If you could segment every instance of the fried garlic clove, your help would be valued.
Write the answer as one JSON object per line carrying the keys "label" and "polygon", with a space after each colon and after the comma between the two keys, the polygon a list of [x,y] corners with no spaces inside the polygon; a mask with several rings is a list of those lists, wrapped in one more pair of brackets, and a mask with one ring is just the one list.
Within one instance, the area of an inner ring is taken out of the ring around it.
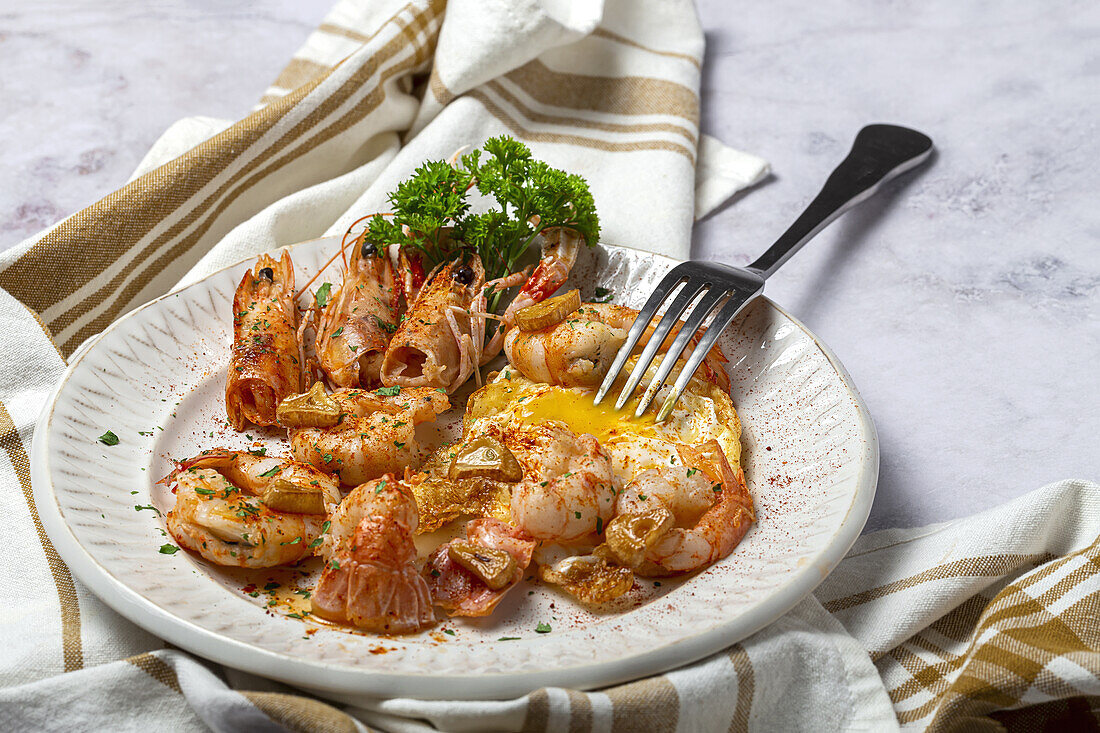
{"label": "fried garlic clove", "polygon": [[489,588],[495,591],[503,589],[513,581],[517,568],[515,560],[508,552],[478,545],[464,541],[455,541],[448,546],[448,554],[450,559],[475,575]]}
{"label": "fried garlic clove", "polygon": [[317,428],[326,428],[336,426],[341,421],[341,412],[336,402],[326,393],[322,382],[316,382],[308,392],[287,397],[278,405],[276,413],[277,420],[280,425],[290,428],[310,427]]}
{"label": "fried garlic clove", "polygon": [[516,482],[522,478],[523,470],[512,452],[498,440],[489,436],[479,436],[461,446],[456,453],[448,472],[448,477],[453,480],[482,477],[497,481]]}
{"label": "fried garlic clove", "polygon": [[574,289],[566,293],[515,311],[515,322],[521,331],[529,332],[536,331],[556,325],[562,322],[571,314],[579,309],[581,304],[579,290]]}
{"label": "fried garlic clove", "polygon": [[262,497],[262,501],[270,510],[298,514],[326,514],[323,491],[319,487],[301,486],[292,483],[284,479],[276,478],[267,486]]}
{"label": "fried garlic clove", "polygon": [[539,579],[559,586],[584,603],[592,605],[607,603],[623,595],[633,587],[634,575],[630,569],[609,563],[604,558],[593,555],[567,557],[551,565],[540,565],[538,571]]}
{"label": "fried garlic clove", "polygon": [[664,506],[659,506],[642,514],[621,514],[612,519],[605,531],[606,546],[615,560],[621,565],[637,570],[645,560],[646,550],[654,545],[673,525],[673,516]]}

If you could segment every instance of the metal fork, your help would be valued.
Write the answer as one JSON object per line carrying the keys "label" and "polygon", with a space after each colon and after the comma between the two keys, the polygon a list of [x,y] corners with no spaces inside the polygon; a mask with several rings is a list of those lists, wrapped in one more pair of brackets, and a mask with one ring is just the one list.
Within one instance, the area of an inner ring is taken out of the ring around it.
{"label": "metal fork", "polygon": [[722,332],[748,303],[763,291],[764,281],[816,234],[844,212],[870,197],[887,181],[923,163],[932,154],[932,140],[924,134],[899,126],[877,124],[864,127],[857,135],[850,153],[829,176],[821,192],[798,218],[763,255],[744,269],[713,262],[689,261],[677,265],[661,281],[635,319],[593,401],[598,405],[610,390],[646,328],[677,286],[682,286],[654,330],[615,403],[616,411],[630,400],[668,334],[691,304],[699,299],[661,361],[655,375],[638,404],[635,417],[643,416],[683,353],[708,316],[721,306],[694,348],[658,412],[657,421],[666,419],[697,369]]}

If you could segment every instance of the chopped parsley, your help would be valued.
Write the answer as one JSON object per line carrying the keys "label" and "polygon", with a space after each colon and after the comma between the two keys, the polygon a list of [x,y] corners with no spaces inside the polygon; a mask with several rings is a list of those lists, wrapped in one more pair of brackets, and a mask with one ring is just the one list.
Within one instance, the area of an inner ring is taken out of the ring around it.
{"label": "chopped parsley", "polygon": [[325,281],[317,290],[315,296],[315,301],[318,308],[324,308],[329,298],[331,290],[331,284]]}
{"label": "chopped parsley", "polygon": [[543,622],[539,622],[535,629],[536,633],[544,634],[545,633],[550,633],[552,630],[550,624]]}
{"label": "chopped parsley", "polygon": [[106,445],[111,446],[117,445],[119,443],[119,439],[116,434],[109,430],[107,430],[103,435],[99,436],[98,441]]}
{"label": "chopped parsley", "polygon": [[160,554],[172,555],[179,551],[180,548],[174,545],[170,544],[163,544],[159,549]]}

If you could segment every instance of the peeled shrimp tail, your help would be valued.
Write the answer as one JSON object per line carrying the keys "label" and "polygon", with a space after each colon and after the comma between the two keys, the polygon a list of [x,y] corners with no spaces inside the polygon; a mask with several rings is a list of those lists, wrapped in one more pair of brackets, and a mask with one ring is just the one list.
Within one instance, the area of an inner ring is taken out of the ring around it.
{"label": "peeled shrimp tail", "polygon": [[359,486],[349,494],[331,516],[330,530],[321,548],[327,564],[312,596],[314,614],[331,620],[351,623],[361,628],[379,633],[412,633],[435,623],[428,585],[419,574],[415,564],[416,552],[412,537],[417,525],[417,511],[407,487],[390,473],[382,478]]}
{"label": "peeled shrimp tail", "polygon": [[344,621],[366,630],[378,633],[411,633],[434,624],[431,596],[427,584],[414,565],[415,552],[409,528],[390,517],[367,517],[359,524],[354,534],[352,547],[336,553],[327,565],[312,595],[314,613],[329,620]]}

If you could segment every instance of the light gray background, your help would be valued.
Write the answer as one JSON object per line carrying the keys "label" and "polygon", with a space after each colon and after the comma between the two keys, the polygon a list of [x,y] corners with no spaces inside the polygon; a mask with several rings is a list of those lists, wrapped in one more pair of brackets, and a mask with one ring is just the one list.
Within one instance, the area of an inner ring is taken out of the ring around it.
{"label": "light gray background", "polygon": [[[908,124],[933,136],[939,151],[931,166],[839,220],[769,281],[767,293],[809,325],[833,349],[854,377],[878,425],[882,452],[881,478],[868,529],[926,524],[979,511],[1060,478],[1100,478],[1100,137],[1100,6],[1094,2],[999,2],[842,0],[759,2],[700,1],[699,9],[708,42],[703,81],[703,131],[771,161],[775,176],[697,226],[695,256],[746,264],[791,221],[845,152],[859,126],[880,120]],[[152,142],[177,118],[195,115],[236,118],[245,114],[327,10],[329,2],[192,0],[71,2],[0,2],[0,250],[120,187]]]}

